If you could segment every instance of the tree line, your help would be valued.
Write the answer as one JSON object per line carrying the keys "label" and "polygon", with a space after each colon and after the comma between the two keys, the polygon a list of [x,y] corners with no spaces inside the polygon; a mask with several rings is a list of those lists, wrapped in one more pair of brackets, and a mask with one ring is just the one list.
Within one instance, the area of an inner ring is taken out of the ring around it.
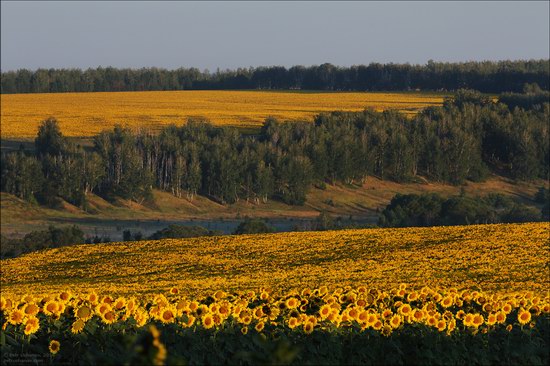
{"label": "tree line", "polygon": [[469,197],[463,194],[446,198],[435,193],[396,195],[381,213],[378,224],[382,227],[402,227],[425,226],[481,224],[531,222],[550,220],[548,189],[541,187],[535,198],[536,202],[543,206],[539,211],[535,206],[530,206],[514,201],[509,197],[502,194],[494,193],[481,197]]}
{"label": "tree line", "polygon": [[111,200],[117,197],[142,202],[150,199],[153,187],[192,200],[198,193],[223,204],[233,203],[241,199],[258,203],[274,199],[293,205],[304,204],[308,189],[314,184],[319,187],[340,182],[347,184],[362,184],[370,176],[402,182],[426,179],[431,181],[461,184],[468,180],[481,181],[491,172],[521,180],[548,179],[550,162],[549,133],[550,103],[531,105],[528,109],[517,107],[512,109],[477,92],[462,90],[445,101],[443,106],[427,108],[411,119],[396,111],[376,112],[368,109],[361,112],[336,112],[319,114],[312,122],[281,122],[269,117],[257,135],[243,135],[236,128],[216,127],[204,120],[189,120],[186,125],[166,127],[158,133],[138,132],[119,126],[95,136],[93,148],[87,149],[72,143],[63,136],[55,119],[51,118],[43,122],[36,137],[34,150],[3,153],[1,157],[1,190],[26,200],[54,206],[62,199],[86,209],[86,194],[94,193]]}
{"label": "tree line", "polygon": [[[336,218],[324,211],[320,212],[317,218],[305,226],[295,226],[292,231],[318,231],[384,227],[398,227],[508,223],[532,222],[550,220],[550,190],[542,186],[532,199],[541,207],[540,211],[534,206],[528,206],[500,193],[494,193],[479,197],[466,196],[462,191],[460,195],[445,198],[435,193],[395,195],[379,216],[378,224],[361,224],[343,221],[341,216]],[[111,242],[111,238],[107,236],[85,236],[83,231],[76,225],[64,227],[49,226],[46,230],[32,231],[19,240],[1,236],[0,258],[12,258],[23,254],[45,249],[56,248],[83,243],[92,244]],[[141,231],[123,230],[122,241],[133,241],[188,238],[223,235],[222,231],[215,231],[199,226],[193,226],[172,224],[146,237]],[[268,233],[276,232],[275,228],[262,219],[246,217],[233,231],[233,235]]]}
{"label": "tree line", "polygon": [[78,69],[38,69],[34,71],[26,69],[1,73],[1,93],[34,93],[136,91],[228,89],[277,89],[362,91],[453,90],[464,88],[473,89],[488,93],[521,92],[525,83],[536,83],[544,90],[550,90],[550,60],[530,60],[510,61],[494,61],[451,63],[430,61],[424,65],[374,63],[347,67],[340,67],[327,63],[316,66],[295,66],[288,68],[279,66],[240,68],[233,70],[201,71],[196,68],[181,68],[170,70],[160,68],[120,69],[111,67],[82,70]]}

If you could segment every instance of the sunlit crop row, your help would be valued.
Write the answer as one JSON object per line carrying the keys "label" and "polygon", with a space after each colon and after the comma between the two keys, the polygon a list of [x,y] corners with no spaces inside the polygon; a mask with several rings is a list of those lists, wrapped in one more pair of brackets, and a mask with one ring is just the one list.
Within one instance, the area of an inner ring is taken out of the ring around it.
{"label": "sunlit crop row", "polygon": [[44,295],[69,289],[75,292],[94,290],[121,296],[135,296],[140,297],[176,286],[190,296],[202,296],[221,288],[227,291],[243,291],[267,287],[279,291],[326,285],[335,287],[354,286],[359,283],[378,288],[392,288],[404,282],[416,287],[433,286],[476,288],[499,293],[529,290],[543,296],[550,287],[548,261],[550,250],[550,223],[530,223],[422,228],[345,230],[320,232],[301,232],[197,238],[81,245],[41,251],[2,261],[0,284],[4,295],[22,296],[27,293]]}
{"label": "sunlit crop row", "polygon": [[157,92],[68,93],[38,94],[15,94],[1,95],[1,115],[2,121],[1,138],[35,138],[40,122],[51,116],[56,117],[64,134],[68,136],[92,136],[105,129],[111,129],[117,123],[136,128],[143,128],[155,130],[172,123],[180,125],[190,117],[206,117],[215,124],[254,128],[260,126],[269,115],[284,120],[309,120],[318,112],[338,110],[358,111],[370,106],[377,110],[396,109],[411,115],[423,107],[442,104],[443,96],[415,93],[314,93],[247,91],[163,91]]}
{"label": "sunlit crop row", "polygon": [[511,331],[513,327],[535,327],[538,316],[550,316],[550,296],[542,298],[528,291],[501,295],[474,290],[464,290],[423,287],[419,289],[408,288],[404,283],[388,291],[362,286],[331,289],[325,286],[315,289],[305,288],[299,291],[278,294],[267,289],[230,293],[219,290],[206,297],[194,299],[187,298],[175,287],[165,294],[160,294],[141,301],[133,297],[114,297],[93,292],[76,294],[66,291],[38,298],[29,293],[21,298],[1,297],[2,330],[12,334],[30,335],[51,327],[55,321],[57,329],[65,327],[65,331],[77,334],[123,322],[129,327],[141,327],[151,324],[172,324],[193,330],[200,328],[216,330],[228,327],[237,327],[244,336],[249,332],[268,332],[278,327],[308,334],[317,331],[337,331],[344,328],[353,331],[373,330],[387,336],[408,327],[428,327],[449,335],[455,331],[486,332],[499,328]]}

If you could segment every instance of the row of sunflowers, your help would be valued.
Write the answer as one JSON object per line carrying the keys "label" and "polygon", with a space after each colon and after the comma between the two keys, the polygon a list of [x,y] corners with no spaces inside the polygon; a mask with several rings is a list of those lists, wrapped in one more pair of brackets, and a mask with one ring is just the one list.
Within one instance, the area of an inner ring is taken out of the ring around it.
{"label": "row of sunflowers", "polygon": [[[98,355],[105,356],[114,344],[131,348],[111,352],[110,361],[117,357],[134,357],[123,362],[147,362],[162,364],[170,360],[187,363],[212,363],[204,355],[208,350],[193,350],[193,340],[203,339],[202,344],[224,349],[219,358],[263,354],[271,360],[275,357],[281,362],[299,362],[302,353],[321,352],[323,342],[344,344],[370,338],[371,345],[416,334],[457,344],[468,339],[504,339],[512,337],[529,337],[529,346],[549,331],[550,307],[550,293],[543,298],[532,292],[490,293],[479,290],[459,290],[455,288],[409,288],[403,284],[387,291],[363,286],[330,289],[326,286],[277,293],[263,287],[259,290],[229,293],[221,290],[200,298],[187,298],[181,290],[175,287],[144,300],[133,297],[115,297],[93,291],[79,294],[66,291],[45,296],[1,297],[2,347],[7,355],[2,357],[4,362],[14,362],[24,356],[35,355],[34,361],[50,363],[73,360],[77,353],[82,363],[96,363]],[[529,363],[544,362],[544,358],[526,347]],[[237,350],[255,344],[261,344],[262,349],[243,353]],[[539,350],[548,350],[549,345],[547,340],[537,344]],[[182,347],[184,338],[189,340],[189,347]],[[313,348],[303,345],[318,342]],[[480,348],[491,346],[482,342]],[[222,346],[216,343],[225,338]],[[121,336],[125,341],[114,341]],[[252,343],[247,338],[260,340]],[[273,349],[264,349],[269,343]]]}

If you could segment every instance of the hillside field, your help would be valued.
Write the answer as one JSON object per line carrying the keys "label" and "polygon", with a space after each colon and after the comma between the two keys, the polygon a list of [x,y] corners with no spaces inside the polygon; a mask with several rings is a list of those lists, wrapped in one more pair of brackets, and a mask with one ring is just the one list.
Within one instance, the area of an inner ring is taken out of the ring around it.
{"label": "hillside field", "polygon": [[549,232],[549,223],[533,223],[422,228],[376,229],[318,232],[301,232],[253,235],[207,237],[187,239],[131,242],[73,246],[36,252],[14,259],[2,260],[2,293],[15,295],[52,293],[68,289],[79,293],[90,290],[118,295],[141,296],[177,287],[183,295],[204,296],[220,289],[227,291],[244,290],[257,290],[262,287],[281,292],[306,287],[366,286],[386,289],[404,282],[412,287],[437,286],[477,289],[494,292],[533,291],[544,296],[550,287],[548,274]]}
{"label": "hillside field", "polygon": [[206,117],[217,125],[235,126],[251,130],[257,129],[269,115],[284,120],[309,120],[318,113],[338,110],[349,111],[359,111],[369,107],[379,111],[389,109],[395,109],[408,114],[414,114],[424,107],[442,105],[443,96],[436,94],[414,93],[315,92],[221,91],[161,91],[159,92],[113,92],[79,93],[23,94],[1,94],[2,139],[29,139],[35,137],[41,121],[51,116],[58,119],[63,134],[70,137],[90,137],[117,124],[127,125],[133,129],[142,128],[157,130],[166,125],[183,123],[190,117]]}

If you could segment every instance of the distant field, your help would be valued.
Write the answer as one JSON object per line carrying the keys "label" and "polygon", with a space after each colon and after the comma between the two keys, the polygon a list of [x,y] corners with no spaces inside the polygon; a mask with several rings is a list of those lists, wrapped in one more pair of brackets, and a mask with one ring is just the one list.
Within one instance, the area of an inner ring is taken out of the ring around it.
{"label": "distant field", "polygon": [[67,247],[37,252],[14,259],[2,260],[2,293],[16,295],[53,293],[68,289],[79,293],[93,289],[102,293],[142,296],[177,286],[184,295],[198,296],[212,293],[216,290],[254,290],[265,287],[280,291],[296,288],[326,286],[332,287],[365,285],[371,287],[388,288],[404,282],[416,288],[424,285],[465,288],[480,288],[485,291],[503,292],[518,291],[533,291],[544,296],[550,286],[548,275],[549,223],[482,225],[448,227],[352,230],[321,232],[303,232],[115,243]]}
{"label": "distant field", "polygon": [[63,133],[67,136],[78,137],[89,137],[105,129],[110,129],[117,123],[136,128],[158,129],[169,124],[182,124],[190,117],[205,117],[211,120],[214,124],[234,126],[250,129],[259,127],[269,115],[285,120],[309,119],[320,112],[337,110],[358,111],[368,107],[378,110],[396,109],[410,115],[427,106],[440,105],[443,100],[443,95],[416,93],[296,92],[238,91],[163,91],[155,92],[54,93],[50,94],[13,94],[1,95],[1,138],[35,138],[39,122],[52,115],[58,119]]}

